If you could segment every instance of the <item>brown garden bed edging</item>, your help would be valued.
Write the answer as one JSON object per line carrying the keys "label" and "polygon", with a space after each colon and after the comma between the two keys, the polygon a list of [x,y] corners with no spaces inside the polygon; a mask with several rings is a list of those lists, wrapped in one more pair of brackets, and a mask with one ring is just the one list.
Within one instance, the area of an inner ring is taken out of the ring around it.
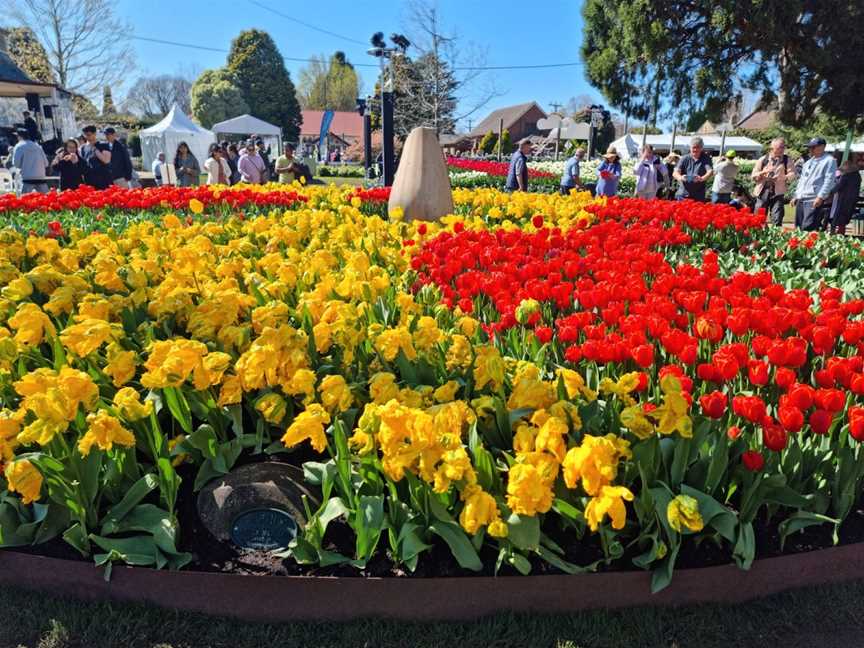
{"label": "brown garden bed edging", "polygon": [[86,562],[77,562],[0,550],[0,585],[24,587],[83,599],[144,602],[164,607],[255,621],[323,620],[338,621],[369,617],[411,620],[469,619],[502,611],[558,613],[590,609],[699,603],[736,603],[803,586],[833,583],[864,578],[864,544],[854,544],[822,550],[756,561],[747,573],[733,565],[676,571],[671,586],[654,596],[650,592],[650,575],[645,572],[611,572],[581,575],[433,578],[349,578],[285,576],[252,576],[188,571],[172,572],[141,568],[115,567],[110,583],[103,579],[104,570]]}

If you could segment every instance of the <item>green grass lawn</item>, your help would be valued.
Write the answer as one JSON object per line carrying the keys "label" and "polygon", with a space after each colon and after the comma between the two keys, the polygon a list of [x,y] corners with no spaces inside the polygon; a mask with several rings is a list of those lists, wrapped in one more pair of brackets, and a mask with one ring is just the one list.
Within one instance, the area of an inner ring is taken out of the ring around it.
{"label": "green grass lawn", "polygon": [[335,184],[338,186],[346,185],[357,186],[362,186],[364,182],[364,178],[352,177],[334,177],[330,176],[324,177],[315,176],[315,180],[320,181],[327,185],[331,184]]}
{"label": "green grass lawn", "polygon": [[[82,602],[16,590],[0,590],[0,648],[421,648],[445,647],[536,648],[853,648],[864,645],[864,617],[861,613],[864,582],[788,592],[737,606],[704,606],[588,612],[563,616],[501,614],[471,622],[408,623],[380,620],[325,624],[297,623],[279,625],[246,623],[139,605]],[[303,605],[300,601],[285,601],[284,605]]]}

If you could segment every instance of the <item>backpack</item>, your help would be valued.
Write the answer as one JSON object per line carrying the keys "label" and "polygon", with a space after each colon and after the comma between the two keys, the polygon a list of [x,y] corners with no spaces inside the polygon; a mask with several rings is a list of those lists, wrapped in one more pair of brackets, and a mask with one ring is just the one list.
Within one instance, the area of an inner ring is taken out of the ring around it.
{"label": "backpack", "polygon": [[656,178],[656,184],[659,188],[664,185],[665,179],[663,174],[661,170],[663,163],[657,155],[655,157],[652,163],[653,164]]}
{"label": "backpack", "polygon": [[[762,192],[760,194],[759,198],[762,200],[770,200],[776,194],[773,181],[770,186],[763,186]],[[785,153],[782,158],[784,174],[788,174],[788,165],[789,157]],[[770,153],[765,155],[759,160],[763,169],[769,159]]]}
{"label": "backpack", "polygon": [[[784,173],[788,173],[788,164],[789,158],[787,154],[784,154],[782,158],[784,170]],[[765,154],[761,160],[761,164],[763,168],[769,159],[770,154]]]}

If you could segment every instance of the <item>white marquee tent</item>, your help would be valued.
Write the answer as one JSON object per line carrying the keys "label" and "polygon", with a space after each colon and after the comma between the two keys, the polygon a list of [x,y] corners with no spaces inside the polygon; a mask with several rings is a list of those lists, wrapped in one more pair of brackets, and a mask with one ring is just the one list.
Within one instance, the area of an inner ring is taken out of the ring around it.
{"label": "white marquee tent", "polygon": [[208,156],[209,146],[216,141],[214,133],[196,124],[175,104],[169,112],[160,122],[149,128],[140,131],[141,144],[143,160],[143,168],[149,171],[159,152],[164,152],[168,163],[172,163],[178,146],[181,142],[185,142],[202,167]]}
{"label": "white marquee tent", "polygon": [[281,154],[282,149],[281,134],[281,128],[248,114],[245,114],[234,118],[214,124],[212,128],[217,137],[222,134],[256,136],[261,137],[270,148]]}
{"label": "white marquee tent", "polygon": [[[840,142],[836,143],[829,143],[826,147],[826,151],[842,153],[845,151],[846,143],[844,142]],[[864,153],[864,139],[860,139],[851,143],[850,151],[856,153]]]}
{"label": "white marquee tent", "polygon": [[[627,134],[612,143],[616,148],[622,159],[629,159],[638,157],[642,139],[642,134]],[[725,140],[725,150],[733,149],[738,153],[750,153],[757,154],[761,152],[763,147],[759,142],[747,137],[739,136],[727,136]],[[668,134],[649,134],[645,136],[647,144],[651,145],[657,152],[669,153],[672,142],[672,133]],[[721,135],[700,135],[704,143],[705,150],[710,153],[719,153],[722,139]],[[675,150],[680,153],[688,152],[691,135],[677,134],[675,141]]]}

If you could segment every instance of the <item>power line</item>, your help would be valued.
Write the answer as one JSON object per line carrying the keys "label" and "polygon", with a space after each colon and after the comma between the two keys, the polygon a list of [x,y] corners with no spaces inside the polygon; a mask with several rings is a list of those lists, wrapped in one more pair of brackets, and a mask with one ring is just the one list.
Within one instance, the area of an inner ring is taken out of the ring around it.
{"label": "power line", "polygon": [[537,64],[530,65],[478,66],[455,66],[453,70],[470,71],[505,70],[535,69],[556,68],[582,66],[581,62],[569,62],[565,63]]}
{"label": "power line", "polygon": [[[227,49],[216,48],[186,43],[133,35],[130,38],[137,40],[186,48],[223,53],[229,53]],[[287,61],[302,62],[309,63],[316,59],[283,56],[282,58]],[[352,66],[356,66],[375,68],[380,67],[374,64],[351,63]]]}
{"label": "power line", "polygon": [[[543,69],[582,66],[580,62],[569,62],[565,63],[534,64],[524,65],[476,66],[453,66],[453,71],[477,71]],[[132,39],[149,42],[186,48],[223,53],[228,53],[229,50],[204,46],[193,44],[146,37],[134,35],[129,35]],[[284,60],[288,61],[308,63],[317,59],[282,56]],[[378,68],[379,64],[349,62],[354,67]]]}
{"label": "power line", "polygon": [[285,19],[296,23],[315,31],[325,34],[347,41],[363,45],[368,43],[336,33],[313,25],[296,18],[283,13],[264,4],[255,0],[249,0],[250,3],[260,8],[270,12]]}

